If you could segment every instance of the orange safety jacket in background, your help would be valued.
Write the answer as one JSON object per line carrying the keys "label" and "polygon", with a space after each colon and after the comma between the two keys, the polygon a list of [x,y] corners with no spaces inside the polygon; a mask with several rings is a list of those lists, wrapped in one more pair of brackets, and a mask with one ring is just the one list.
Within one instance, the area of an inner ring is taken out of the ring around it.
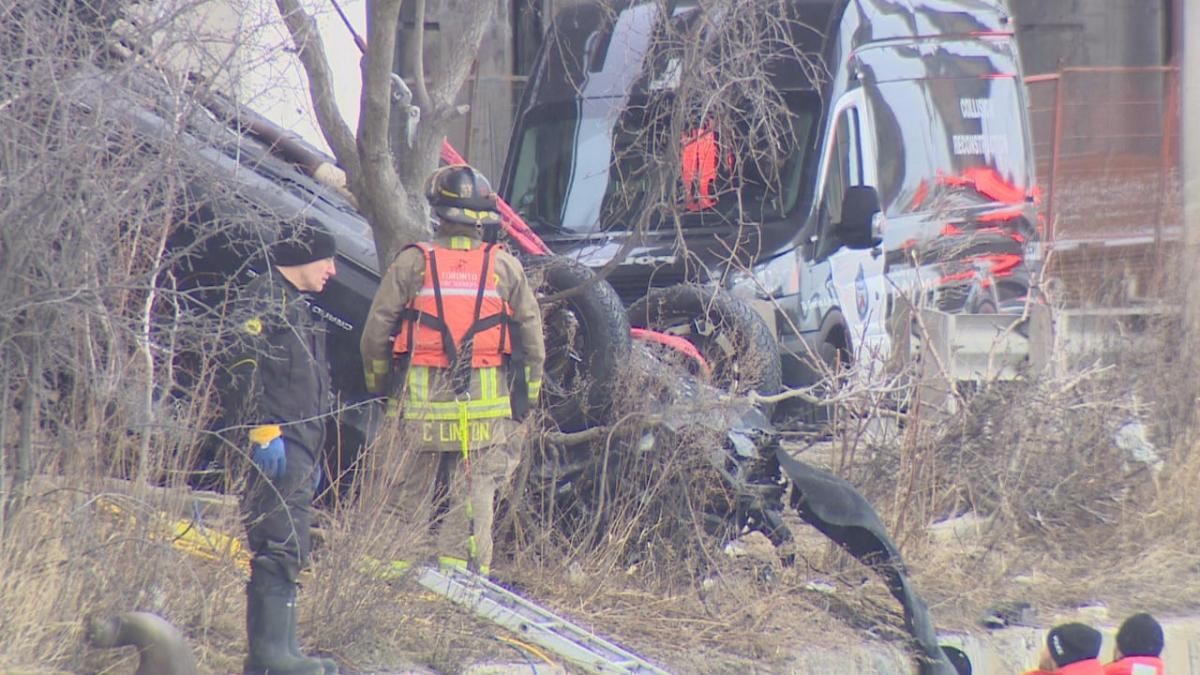
{"label": "orange safety jacket in background", "polygon": [[1025,675],[1104,675],[1104,670],[1098,659],[1089,659],[1066,665],[1053,671],[1035,670],[1026,672]]}
{"label": "orange safety jacket in background", "polygon": [[1161,658],[1148,656],[1128,656],[1104,666],[1104,675],[1163,675],[1165,671],[1165,666]]}
{"label": "orange safety jacket in background", "polygon": [[512,350],[508,323],[513,312],[497,291],[495,268],[496,247],[492,245],[466,250],[453,249],[426,243],[417,243],[425,258],[424,285],[404,313],[393,347],[395,356],[407,354],[411,365],[446,368],[456,365],[465,344],[473,338],[470,367],[474,369],[500,366]]}

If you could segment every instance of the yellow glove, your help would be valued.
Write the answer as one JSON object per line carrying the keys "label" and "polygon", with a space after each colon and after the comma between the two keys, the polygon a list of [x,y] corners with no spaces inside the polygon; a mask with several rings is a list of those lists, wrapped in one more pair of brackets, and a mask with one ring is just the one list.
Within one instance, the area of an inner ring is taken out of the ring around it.
{"label": "yellow glove", "polygon": [[249,440],[254,444],[260,446],[268,445],[272,441],[282,435],[281,429],[280,425],[262,425],[251,428],[249,432]]}

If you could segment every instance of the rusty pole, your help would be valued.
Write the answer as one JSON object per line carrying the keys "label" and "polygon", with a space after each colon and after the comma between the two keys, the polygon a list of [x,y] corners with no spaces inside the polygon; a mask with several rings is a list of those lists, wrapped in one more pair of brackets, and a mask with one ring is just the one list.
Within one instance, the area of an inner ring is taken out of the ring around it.
{"label": "rusty pole", "polygon": [[[1195,122],[1200,112],[1200,40],[1185,40],[1179,46],[1182,52],[1180,81],[1182,108],[1180,131],[1182,139],[1183,221],[1184,252],[1181,258],[1181,278],[1184,284],[1183,305],[1184,337],[1182,348],[1194,382],[1200,381],[1200,129]],[[1183,25],[1180,34],[1185,36],[1200,29],[1200,2],[1179,2]],[[1191,413],[1196,414],[1194,402]]]}
{"label": "rusty pole", "polygon": [[1047,239],[1051,242],[1055,242],[1057,231],[1057,213],[1054,209],[1056,204],[1057,181],[1061,148],[1061,137],[1063,132],[1064,94],[1064,73],[1060,71],[1055,77],[1055,97],[1052,150],[1049,181],[1047,187],[1046,213],[1047,221]]}

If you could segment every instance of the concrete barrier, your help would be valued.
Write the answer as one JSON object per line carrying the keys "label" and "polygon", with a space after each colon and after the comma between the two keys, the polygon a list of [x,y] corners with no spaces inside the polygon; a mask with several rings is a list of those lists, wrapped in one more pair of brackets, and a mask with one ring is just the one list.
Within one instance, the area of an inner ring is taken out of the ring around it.
{"label": "concrete barrier", "polygon": [[[899,644],[872,642],[846,646],[809,648],[798,645],[789,663],[775,670],[753,671],[786,673],[790,675],[905,675],[916,672],[910,655]],[[1035,668],[1049,626],[1041,627],[1015,627],[989,631],[982,628],[968,633],[942,633],[940,643],[963,649],[972,661],[974,675],[1020,675]],[[1200,675],[1200,618],[1160,619],[1164,629],[1166,647],[1163,655],[1168,675]],[[1078,621],[1094,626],[1104,634],[1100,660],[1106,663],[1111,660],[1118,623],[1098,622],[1086,616],[1056,618],[1055,623]],[[666,670],[674,672],[669,663]]]}
{"label": "concrete barrier", "polygon": [[[973,665],[973,675],[1018,675],[1034,667],[1050,626],[1042,628],[1012,627],[994,631],[944,636],[942,643],[959,647],[969,656]],[[1164,629],[1165,639],[1164,661],[1168,675],[1200,675],[1200,618],[1160,619]],[[1105,663],[1111,660],[1119,622],[1112,624],[1098,624],[1083,618],[1063,618],[1055,623],[1077,620],[1094,626],[1105,635],[1100,659]]]}

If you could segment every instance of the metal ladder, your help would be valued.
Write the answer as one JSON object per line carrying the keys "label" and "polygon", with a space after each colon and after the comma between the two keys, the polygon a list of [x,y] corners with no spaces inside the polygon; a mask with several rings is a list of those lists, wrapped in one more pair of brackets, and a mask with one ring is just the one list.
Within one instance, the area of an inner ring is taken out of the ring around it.
{"label": "metal ladder", "polygon": [[423,567],[418,574],[418,581],[426,588],[509,630],[524,639],[552,651],[579,668],[597,674],[643,674],[668,675],[667,671],[563,618],[478,575],[464,569]]}

